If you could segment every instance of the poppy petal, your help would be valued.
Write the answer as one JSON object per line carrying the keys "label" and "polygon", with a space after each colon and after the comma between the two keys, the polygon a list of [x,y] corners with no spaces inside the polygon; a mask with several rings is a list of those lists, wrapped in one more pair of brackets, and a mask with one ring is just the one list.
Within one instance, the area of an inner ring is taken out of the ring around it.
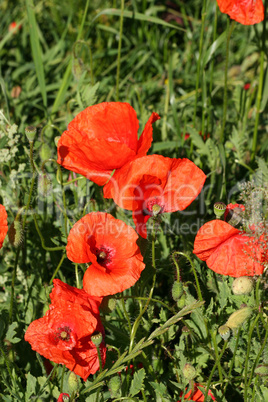
{"label": "poppy petal", "polygon": [[170,168],[171,172],[170,173],[166,184],[164,190],[163,196],[165,204],[165,212],[172,212],[180,210],[184,210],[186,207],[190,205],[199,194],[203,187],[206,177],[202,170],[196,166],[193,162],[187,159],[173,159],[172,164]]}
{"label": "poppy petal", "polygon": [[7,214],[4,206],[0,204],[0,248],[2,248],[3,242],[6,236],[8,230],[7,219]]}
{"label": "poppy petal", "polygon": [[146,124],[142,133],[138,141],[138,146],[137,157],[141,157],[146,155],[151,145],[153,138],[153,131],[152,124],[156,121],[160,119],[160,117],[157,113],[153,112]]}
{"label": "poppy petal", "polygon": [[258,23],[264,20],[264,6],[262,0],[217,0],[219,7],[221,12],[229,15],[231,19],[235,20],[240,23],[246,25],[250,25]]}

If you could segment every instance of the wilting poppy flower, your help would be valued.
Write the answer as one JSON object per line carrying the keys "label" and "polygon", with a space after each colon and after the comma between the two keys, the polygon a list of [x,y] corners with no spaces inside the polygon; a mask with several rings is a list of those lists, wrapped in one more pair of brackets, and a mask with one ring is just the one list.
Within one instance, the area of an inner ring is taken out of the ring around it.
{"label": "wilting poppy flower", "polygon": [[194,163],[187,159],[173,159],[164,157],[160,155],[150,155],[134,160],[116,172],[108,183],[104,186],[104,196],[107,198],[113,198],[116,204],[125,209],[133,211],[133,218],[137,231],[142,237],[146,238],[147,234],[146,223],[151,216],[166,212],[172,212],[185,209],[197,196],[200,192],[206,179],[205,175]]}
{"label": "wilting poppy flower", "polygon": [[[184,397],[184,400],[194,401],[199,402],[203,402],[205,397],[205,391],[202,391],[198,388],[204,388],[202,385],[195,383],[193,393],[191,389]],[[214,401],[216,401],[215,397],[213,395],[209,389],[208,394],[212,399]],[[182,401],[181,399],[177,402],[181,402]],[[183,395],[182,393],[181,396]]]}
{"label": "wilting poppy flower", "polygon": [[68,125],[68,130],[63,133],[58,142],[58,163],[67,169],[83,175],[99,185],[103,185],[106,183],[114,169],[120,168],[128,162],[138,157],[146,155],[151,145],[152,139],[152,124],[160,118],[157,113],[152,113],[146,124],[139,141],[137,136],[139,125],[135,110],[127,103],[115,102],[104,102],[87,108],[76,116],[72,122]]}
{"label": "wilting poppy flower", "polygon": [[261,22],[264,18],[264,8],[262,0],[217,0],[219,7],[221,12],[228,14],[230,18],[244,25],[250,25],[255,24]]}
{"label": "wilting poppy flower", "polygon": [[8,229],[7,220],[7,214],[4,206],[0,204],[0,248],[2,248],[3,242],[7,233]]}
{"label": "wilting poppy flower", "polygon": [[85,216],[74,225],[69,234],[67,241],[67,257],[72,261],[78,263],[92,263],[87,270],[84,276],[83,283],[84,290],[92,295],[99,296],[111,295],[122,291],[134,285],[139,278],[141,273],[145,266],[140,250],[136,242],[138,237],[134,229],[129,226],[122,221],[115,218],[109,214],[101,212],[92,212]]}
{"label": "wilting poppy flower", "polygon": [[69,394],[65,393],[61,393],[59,396],[58,400],[56,401],[59,402],[67,402],[71,399],[70,398]]}
{"label": "wilting poppy flower", "polygon": [[[217,273],[234,277],[261,275],[263,273],[265,260],[267,263],[267,253],[264,249],[265,237],[263,233],[259,238],[254,237],[254,233],[249,234],[242,230],[235,228],[228,223],[220,220],[212,220],[201,227],[198,232],[195,239],[193,252],[199,258],[207,263],[208,267]],[[230,211],[243,210],[245,206],[237,204],[229,204],[225,212],[225,220],[230,215]]]}
{"label": "wilting poppy flower", "polygon": [[[63,364],[72,371],[86,380],[89,375],[95,373],[99,368],[99,361],[96,347],[91,340],[91,336],[96,332],[105,332],[101,323],[98,309],[101,299],[92,297],[83,290],[72,287],[58,280],[53,280],[54,287],[50,296],[52,302],[45,316],[32,322],[25,333],[25,340],[31,344],[32,349],[55,363]],[[101,343],[100,350],[103,364],[105,363],[106,349],[104,343]]]}

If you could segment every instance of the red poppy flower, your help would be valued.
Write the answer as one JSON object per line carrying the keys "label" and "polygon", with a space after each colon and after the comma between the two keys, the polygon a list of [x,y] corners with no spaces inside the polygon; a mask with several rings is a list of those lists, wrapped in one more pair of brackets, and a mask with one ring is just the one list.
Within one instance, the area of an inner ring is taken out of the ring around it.
{"label": "red poppy flower", "polygon": [[[92,298],[83,290],[72,287],[56,279],[53,281],[54,287],[50,296],[52,302],[45,316],[32,322],[25,333],[25,340],[31,344],[32,349],[36,351],[48,359],[56,363],[63,364],[72,371],[86,380],[89,375],[95,373],[99,368],[99,361],[96,347],[90,338],[94,332],[104,332],[100,319],[98,308],[101,298]],[[105,362],[106,350],[103,341],[100,347],[103,366]]]}
{"label": "red poppy flower", "polygon": [[140,250],[136,243],[138,237],[134,229],[109,214],[101,212],[93,212],[85,216],[74,225],[69,234],[67,241],[67,257],[72,261],[78,263],[92,263],[85,273],[83,281],[83,286],[85,291],[92,295],[99,296],[111,295],[122,291],[134,285],[139,278],[141,273],[145,266]]}
{"label": "red poppy flower", "polygon": [[2,248],[3,242],[7,233],[8,229],[7,220],[7,214],[4,206],[0,204],[0,248]]}
{"label": "red poppy flower", "polygon": [[264,8],[262,0],[217,0],[219,7],[221,12],[228,14],[230,18],[244,25],[250,25],[255,24],[261,22],[264,18]]}
{"label": "red poppy flower", "polygon": [[[186,399],[190,401],[203,402],[205,397],[205,394],[198,388],[205,388],[201,385],[196,383],[194,385],[194,391],[190,390],[184,397],[184,400],[187,400]],[[216,400],[211,391],[209,389],[208,394],[212,399],[213,401],[217,401]],[[181,402],[181,398],[180,400],[177,402]],[[182,393],[181,396],[183,395]]]}
{"label": "red poppy flower", "polygon": [[70,399],[70,398],[69,394],[65,393],[61,393],[59,396],[58,400],[56,401],[59,402],[66,402],[64,401],[68,402]]}
{"label": "red poppy flower", "polygon": [[197,196],[200,192],[206,179],[205,175],[194,163],[187,159],[176,159],[166,158],[160,155],[150,155],[134,160],[116,172],[108,183],[104,186],[104,196],[107,198],[113,198],[116,204],[125,209],[133,211],[133,218],[137,231],[142,237],[146,238],[147,234],[146,227],[146,223],[151,216],[166,212],[172,212],[185,209]]}
{"label": "red poppy flower", "polygon": [[58,163],[67,169],[83,175],[99,185],[103,185],[106,183],[114,169],[120,168],[128,162],[138,157],[146,155],[151,145],[152,139],[152,124],[161,117],[156,113],[152,113],[139,140],[137,136],[139,125],[135,110],[127,103],[113,102],[105,102],[87,108],[76,116],[72,122],[68,125],[68,130],[63,133],[58,143]]}
{"label": "red poppy flower", "polygon": [[[258,238],[254,237],[253,232],[251,235],[230,225],[229,223],[219,220],[212,220],[201,227],[198,232],[195,239],[193,252],[199,258],[207,263],[208,267],[217,273],[234,277],[260,275],[264,272],[264,264],[268,257],[263,246],[265,242],[265,235],[263,234]],[[231,210],[235,210],[236,208],[245,209],[243,205],[235,204],[229,204],[225,212],[225,218],[226,220]]]}
{"label": "red poppy flower", "polygon": [[246,83],[244,86],[244,90],[246,90],[246,91],[250,89],[251,85],[250,83]]}

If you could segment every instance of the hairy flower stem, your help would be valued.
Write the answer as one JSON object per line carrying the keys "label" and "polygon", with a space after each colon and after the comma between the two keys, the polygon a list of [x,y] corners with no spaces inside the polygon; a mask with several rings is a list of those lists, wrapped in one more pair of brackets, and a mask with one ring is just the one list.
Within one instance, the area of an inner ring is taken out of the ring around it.
{"label": "hairy flower stem", "polygon": [[[210,69],[209,73],[210,77],[209,88],[209,109],[207,121],[207,132],[213,132],[212,111],[212,99],[211,95],[213,88],[213,83],[214,63],[214,57],[211,61],[210,65]],[[218,6],[215,1],[215,6],[214,4],[215,10],[214,16],[213,35],[213,43],[216,41],[217,37],[217,23],[218,17],[217,19]]]}
{"label": "hairy flower stem", "polygon": [[130,336],[130,341],[129,354],[132,350],[134,345],[135,336],[141,320],[148,307],[150,302],[152,299],[152,297],[155,285],[156,279],[156,273],[155,252],[155,243],[156,239],[155,226],[155,220],[153,220],[152,239],[152,267],[154,272],[153,275],[153,280],[149,295],[147,299],[147,301],[133,325],[132,330]]}
{"label": "hairy flower stem", "polygon": [[196,288],[199,300],[202,301],[203,301],[202,293],[201,293],[199,281],[197,275],[193,262],[190,257],[186,254],[182,252],[174,252],[173,255],[175,254],[184,256],[190,263],[195,279],[196,284]]}
{"label": "hairy flower stem", "polygon": [[254,328],[255,328],[260,317],[260,314],[258,314],[255,319],[253,323],[251,324],[247,341],[248,341],[247,348],[245,363],[244,367],[244,401],[246,402],[247,400],[247,391],[248,393],[247,385],[248,367],[249,357],[251,344],[251,340]]}
{"label": "hairy flower stem", "polygon": [[[233,366],[235,362],[236,353],[238,348],[239,343],[239,339],[241,331],[241,327],[239,327],[236,337],[236,341],[235,346],[233,353],[232,359],[229,367],[228,378],[231,378],[231,374],[232,372]],[[228,384],[228,382],[227,382],[224,389],[223,394],[224,395],[226,391]]]}
{"label": "hairy flower stem", "polygon": [[257,145],[258,131],[259,117],[261,110],[261,104],[263,87],[264,75],[264,60],[265,50],[266,28],[266,22],[267,4],[267,0],[265,0],[264,13],[263,29],[262,36],[262,49],[260,55],[260,65],[259,82],[257,95],[256,106],[256,114],[253,138],[251,157],[251,161],[253,161],[255,157],[256,149]]}
{"label": "hairy flower stem", "polygon": [[62,257],[57,267],[54,272],[52,277],[49,283],[51,285],[53,282],[53,280],[56,276],[63,262],[66,257],[65,252],[62,256]]}
{"label": "hairy flower stem", "polygon": [[100,350],[99,346],[96,346],[97,350],[98,357],[99,363],[99,371],[102,372],[102,362]]}
{"label": "hairy flower stem", "polygon": [[43,249],[47,251],[54,251],[65,250],[65,247],[63,246],[52,247],[48,247],[45,245],[45,241],[41,232],[38,225],[36,216],[34,213],[33,217],[36,229],[40,238],[42,246]]}
{"label": "hairy flower stem", "polygon": [[63,365],[62,368],[61,382],[60,385],[60,393],[64,392],[63,391],[64,373],[65,375],[65,365]]}
{"label": "hairy flower stem", "polygon": [[9,317],[9,324],[13,323],[12,322],[13,310],[14,299],[15,289],[15,283],[17,268],[19,257],[20,252],[20,248],[18,248],[16,252],[15,262],[14,265],[12,277],[11,290],[10,302]]}
{"label": "hairy flower stem", "polygon": [[120,23],[119,40],[118,45],[117,64],[116,84],[116,100],[118,103],[119,99],[119,89],[120,73],[121,55],[122,38],[123,32],[123,28],[124,10],[124,0],[121,0],[121,6]]}
{"label": "hairy flower stem", "polygon": [[193,125],[195,129],[195,125],[197,110],[197,104],[199,91],[200,75],[200,71],[202,56],[203,50],[204,30],[205,25],[206,9],[206,0],[203,0],[202,13],[201,31],[200,36],[199,47],[199,51],[197,67],[196,81],[195,96],[194,112],[193,121]]}
{"label": "hairy flower stem", "polygon": [[206,385],[206,390],[204,398],[204,401],[208,400],[207,399],[210,386],[213,375],[216,369],[216,368],[220,362],[223,355],[228,345],[228,341],[224,341],[224,345],[221,351],[220,356],[219,354],[217,359],[216,357],[216,360],[212,369],[210,373],[210,375]]}
{"label": "hairy flower stem", "polygon": [[220,143],[224,143],[224,133],[226,122],[227,108],[227,104],[228,76],[229,53],[229,48],[231,35],[235,26],[235,21],[232,21],[231,26],[230,25],[230,21],[228,16],[227,23],[227,31],[226,52],[225,68],[224,79],[224,85],[223,106],[223,114],[221,131],[220,136]]}

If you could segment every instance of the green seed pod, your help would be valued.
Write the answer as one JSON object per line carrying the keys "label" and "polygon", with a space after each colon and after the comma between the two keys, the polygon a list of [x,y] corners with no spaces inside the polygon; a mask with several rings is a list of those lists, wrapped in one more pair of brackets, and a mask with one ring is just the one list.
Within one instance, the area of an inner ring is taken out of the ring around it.
{"label": "green seed pod", "polygon": [[39,153],[40,158],[43,162],[44,161],[50,158],[51,156],[51,149],[47,143],[43,143],[40,148]]}
{"label": "green seed pod", "polygon": [[33,142],[37,131],[36,127],[32,126],[27,126],[25,129],[25,133],[27,137],[30,142]]}
{"label": "green seed pod", "polygon": [[196,371],[194,367],[191,364],[187,363],[186,363],[182,371],[183,371],[183,374],[186,379],[190,381],[194,379],[196,375]]}
{"label": "green seed pod", "polygon": [[111,394],[111,397],[116,398],[114,397],[119,397],[121,393],[121,380],[119,376],[114,376],[109,380],[108,387]]}
{"label": "green seed pod", "polygon": [[54,139],[54,142],[56,146],[57,147],[59,139],[60,139],[60,136],[56,136]]}
{"label": "green seed pod", "polygon": [[215,214],[217,219],[220,219],[223,215],[226,209],[226,205],[222,202],[216,202],[214,205],[214,214]]}
{"label": "green seed pod", "polygon": [[102,333],[100,332],[96,333],[95,333],[91,336],[91,340],[95,346],[99,346],[101,344],[103,337],[102,338]]}
{"label": "green seed pod", "polygon": [[156,216],[161,212],[162,208],[160,205],[156,204],[154,204],[152,208],[152,212],[153,216]]}
{"label": "green seed pod", "polygon": [[232,286],[232,290],[235,295],[243,295],[251,293],[251,292],[253,289],[253,282],[251,278],[246,276],[242,276],[242,277],[237,278],[233,281]]}
{"label": "green seed pod", "polygon": [[8,234],[9,241],[13,246],[17,248],[18,247],[22,244],[23,240],[23,231],[22,226],[20,220],[15,220],[11,225],[9,229]]}
{"label": "green seed pod", "polygon": [[181,309],[185,306],[186,300],[186,295],[184,294],[182,294],[181,298],[177,301],[177,305],[179,309]]}
{"label": "green seed pod", "polygon": [[223,325],[218,328],[218,332],[223,339],[226,340],[230,337],[231,333],[230,329],[227,325]]}
{"label": "green seed pod", "polygon": [[255,370],[255,374],[261,376],[268,376],[268,366],[267,364],[265,365],[261,365],[257,366]]}
{"label": "green seed pod", "polygon": [[68,378],[68,384],[69,392],[70,394],[75,393],[78,391],[79,387],[79,380],[75,373],[71,371]]}
{"label": "green seed pod", "polygon": [[174,282],[173,286],[172,287],[172,298],[175,300],[173,301],[178,301],[182,295],[183,293],[183,286],[181,282],[176,282],[178,281]]}
{"label": "green seed pod", "polygon": [[225,325],[232,329],[235,329],[239,327],[250,317],[252,313],[252,309],[249,307],[245,307],[239,310],[238,310],[231,314]]}
{"label": "green seed pod", "polygon": [[239,225],[242,221],[244,214],[244,213],[241,208],[237,207],[233,208],[235,209],[230,209],[226,217],[226,222],[227,222],[231,225],[235,227]]}

